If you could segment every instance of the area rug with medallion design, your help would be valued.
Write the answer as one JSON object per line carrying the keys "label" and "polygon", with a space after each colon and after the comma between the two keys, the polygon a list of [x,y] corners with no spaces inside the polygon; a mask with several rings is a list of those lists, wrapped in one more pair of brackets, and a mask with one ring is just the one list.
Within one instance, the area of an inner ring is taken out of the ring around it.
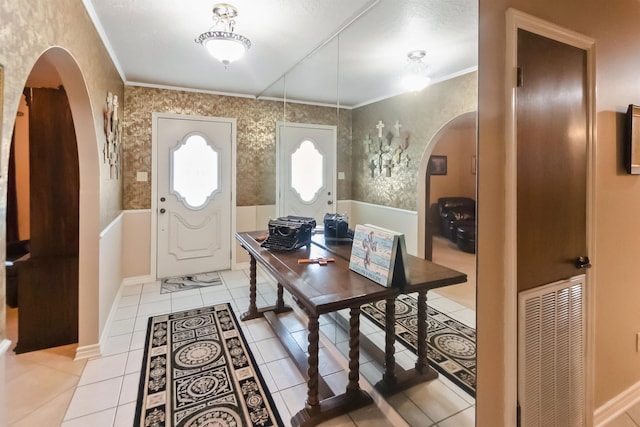
{"label": "area rug with medallion design", "polygon": [[[476,374],[476,330],[461,323],[428,305],[427,318],[427,333],[428,339],[427,354],[430,365],[475,398]],[[417,299],[410,295],[400,295],[395,301],[395,312],[396,322],[395,327],[396,339],[401,342],[416,354],[417,352]],[[382,300],[375,303],[363,305],[360,310],[374,323],[383,329],[385,324],[385,311],[386,301]]]}
{"label": "area rug with medallion design", "polygon": [[198,427],[283,426],[282,421],[229,304],[220,305],[151,317],[148,324],[134,427]]}

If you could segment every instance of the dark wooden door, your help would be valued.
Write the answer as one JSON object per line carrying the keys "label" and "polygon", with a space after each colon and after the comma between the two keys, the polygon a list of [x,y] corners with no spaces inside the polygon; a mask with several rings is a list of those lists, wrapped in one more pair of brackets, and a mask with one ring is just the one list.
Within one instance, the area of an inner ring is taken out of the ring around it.
{"label": "dark wooden door", "polygon": [[583,272],[576,267],[576,258],[587,255],[586,236],[587,110],[587,51],[522,30],[518,31],[518,58],[519,74],[517,94],[517,269],[518,291],[524,290],[572,277]]}
{"label": "dark wooden door", "polygon": [[78,340],[78,290],[79,172],[75,131],[67,96],[63,88],[55,89],[30,89],[28,98],[29,116],[30,194],[31,215],[30,228],[30,259],[20,263],[18,270],[18,298],[19,308],[18,341],[16,349],[17,353],[73,343]]}

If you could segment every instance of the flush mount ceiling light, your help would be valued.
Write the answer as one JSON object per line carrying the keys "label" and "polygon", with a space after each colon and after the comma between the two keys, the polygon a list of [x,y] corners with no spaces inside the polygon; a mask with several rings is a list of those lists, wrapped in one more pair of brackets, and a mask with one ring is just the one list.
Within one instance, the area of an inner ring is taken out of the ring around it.
{"label": "flush mount ceiling light", "polygon": [[407,54],[408,61],[407,72],[403,80],[403,84],[408,90],[415,91],[419,91],[425,88],[430,83],[430,79],[426,73],[427,67],[423,60],[426,54],[425,50],[414,50]]}
{"label": "flush mount ceiling light", "polygon": [[227,68],[229,64],[241,58],[250,47],[251,43],[249,39],[241,35],[234,32],[235,22],[235,18],[238,14],[237,10],[234,6],[224,3],[213,5],[213,18],[214,24],[209,31],[201,34],[194,40],[198,43],[203,45],[213,57],[220,61]]}

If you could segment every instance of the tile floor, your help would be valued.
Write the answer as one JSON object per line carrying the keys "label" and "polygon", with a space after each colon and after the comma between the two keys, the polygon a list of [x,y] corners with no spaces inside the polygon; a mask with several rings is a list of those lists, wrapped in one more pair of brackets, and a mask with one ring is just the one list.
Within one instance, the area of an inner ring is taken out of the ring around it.
{"label": "tile floor", "polygon": [[[86,361],[72,362],[75,345],[19,355],[9,353],[7,359],[7,390],[13,390],[7,397],[8,426],[59,425],[64,427],[87,426],[131,426],[134,414],[146,325],[149,316],[222,302],[230,302],[237,315],[248,306],[248,276],[246,271],[226,271],[221,273],[224,284],[198,290],[161,295],[159,282],[128,286],[123,289],[102,357]],[[287,420],[305,404],[306,384],[266,322],[256,319],[242,324],[243,330],[283,419]],[[391,399],[392,404],[414,426],[474,426],[474,400],[446,380],[442,379],[398,394]],[[374,405],[326,422],[325,426],[392,426]],[[322,347],[320,372],[335,391],[342,392],[346,384],[346,375],[341,366],[326,349]],[[261,275],[258,287],[258,305],[265,305],[276,298],[275,284]],[[304,325],[296,314],[289,314],[284,321],[288,329],[301,344],[307,339]],[[330,338],[335,337],[338,347],[347,348],[347,336],[335,328],[329,318],[322,318],[321,329]],[[473,317],[469,310],[451,301],[431,295],[429,301],[443,311],[452,308],[469,317]],[[380,369],[363,354],[361,371],[364,377],[380,378]],[[398,362],[412,363],[412,355],[404,350],[397,355]],[[374,326],[363,322],[361,327],[371,335],[383,333]]]}
{"label": "tile floor", "polygon": [[[248,302],[248,271],[221,271],[223,284],[199,290],[160,294],[160,282],[131,285],[123,288],[104,348],[102,357],[85,361],[73,361],[75,345],[17,355],[10,351],[6,358],[6,390],[12,390],[7,396],[8,425],[12,427],[41,425],[70,427],[81,426],[102,427],[131,426],[134,415],[147,319],[154,315],[229,301],[237,315],[246,309]],[[389,399],[390,403],[411,426],[462,427],[475,425],[475,400],[441,375],[438,380],[414,387]],[[266,322],[262,318],[243,323],[242,329],[286,425],[293,414],[303,406],[306,395],[306,384]],[[394,426],[376,406],[372,405],[326,422],[321,426]],[[320,355],[321,363],[320,372],[332,388],[341,394],[346,384],[345,362],[336,360],[324,346]],[[475,313],[470,308],[430,291],[428,303],[475,328]],[[330,317],[322,317],[321,330],[341,351],[347,348],[347,335],[334,325]],[[267,305],[275,300],[277,286],[267,276],[259,275],[258,305]],[[306,333],[302,318],[292,312],[283,321],[292,334],[305,349]],[[380,378],[382,368],[361,353],[361,375],[374,383]],[[15,342],[18,309],[7,309],[8,338]],[[400,347],[396,360],[409,367],[415,360],[408,350]],[[363,320],[361,324],[362,330],[384,342],[382,331]]]}

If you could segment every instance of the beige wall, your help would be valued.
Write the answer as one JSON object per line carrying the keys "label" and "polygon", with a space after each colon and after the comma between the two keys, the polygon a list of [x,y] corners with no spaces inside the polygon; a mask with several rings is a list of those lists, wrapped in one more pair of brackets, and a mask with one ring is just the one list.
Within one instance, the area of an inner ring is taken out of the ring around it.
{"label": "beige wall", "polygon": [[431,175],[430,204],[436,203],[439,197],[463,197],[476,198],[476,175],[472,169],[472,161],[475,161],[476,149],[476,134],[475,111],[455,120],[444,129],[435,143],[432,155],[443,155],[447,157],[447,175]]}
{"label": "beige wall", "polygon": [[625,175],[621,162],[623,125],[623,113],[629,103],[638,103],[640,99],[639,57],[636,46],[640,34],[640,3],[634,0],[603,2],[595,0],[534,1],[516,0],[480,0],[479,101],[479,149],[478,310],[478,425],[501,425],[505,409],[505,359],[505,337],[500,335],[508,305],[503,296],[507,285],[503,273],[505,222],[505,100],[505,11],[509,6],[596,39],[596,118],[597,122],[595,171],[596,176],[595,223],[596,227],[595,244],[589,254],[594,264],[595,286],[595,389],[594,402],[596,409],[640,381],[640,353],[636,352],[635,336],[640,328],[640,287],[637,282],[637,261],[640,248],[640,177]]}
{"label": "beige wall", "polygon": [[16,194],[17,202],[18,218],[19,240],[25,240],[30,239],[30,173],[29,166],[30,162],[29,157],[29,114],[24,95],[20,102],[19,112],[23,112],[21,116],[16,117],[15,128],[14,154],[15,162]]}

